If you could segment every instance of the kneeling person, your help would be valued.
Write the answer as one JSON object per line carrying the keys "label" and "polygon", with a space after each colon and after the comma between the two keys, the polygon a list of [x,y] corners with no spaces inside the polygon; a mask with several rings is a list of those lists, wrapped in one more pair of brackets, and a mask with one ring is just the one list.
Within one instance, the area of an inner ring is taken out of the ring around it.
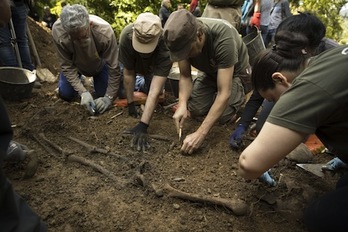
{"label": "kneeling person", "polygon": [[[76,4],[64,7],[60,16],[53,26],[52,30],[53,40],[56,46],[61,62],[61,71],[58,86],[59,96],[63,99],[69,101],[79,94],[81,97],[81,105],[85,106],[90,114],[98,113],[102,113],[112,105],[112,101],[117,95],[119,89],[120,79],[120,72],[118,62],[118,50],[116,38],[113,30],[109,23],[95,15],[89,15],[85,7],[81,5]],[[95,94],[100,97],[94,101],[93,97],[83,84],[82,75],[93,76]]]}
{"label": "kneeling person", "polygon": [[[195,150],[199,148],[214,123],[218,121],[223,124],[227,122],[237,113],[244,101],[246,93],[251,89],[248,83],[250,83],[250,76],[248,71],[250,70],[249,59],[246,46],[235,28],[225,20],[199,17],[201,18],[196,18],[188,10],[179,10],[171,14],[164,28],[164,39],[169,49],[172,61],[178,61],[180,71],[179,90],[179,106],[173,117],[178,131],[183,127],[184,121],[187,116],[187,108],[192,116],[206,116],[200,127],[193,133],[189,135],[184,139],[181,152],[190,154]],[[192,66],[199,70],[198,76],[192,84],[191,67]]]}
{"label": "kneeling person", "polygon": [[140,121],[135,127],[130,130],[134,135],[133,141],[133,145],[136,145],[138,150],[144,150],[149,146],[147,138],[147,130],[159,97],[162,92],[168,75],[172,66],[169,55],[168,49],[164,43],[162,35],[162,28],[160,18],[152,13],[142,13],[137,18],[134,24],[130,24],[122,30],[120,38],[120,51],[119,55],[120,61],[124,67],[123,71],[124,83],[128,104],[129,115],[136,118],[139,116],[135,107],[133,95],[136,77],[137,73],[145,77],[145,86],[144,91],[148,96],[146,101],[145,108]]}

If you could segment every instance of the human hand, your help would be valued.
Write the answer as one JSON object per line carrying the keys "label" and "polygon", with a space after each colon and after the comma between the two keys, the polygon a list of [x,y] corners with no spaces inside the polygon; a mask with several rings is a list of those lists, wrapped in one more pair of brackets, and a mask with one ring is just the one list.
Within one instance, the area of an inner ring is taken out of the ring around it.
{"label": "human hand", "polygon": [[133,137],[131,141],[131,147],[137,146],[136,147],[139,152],[140,151],[144,151],[150,147],[148,140],[148,136],[147,132],[148,124],[144,123],[140,121],[135,127],[129,130],[129,132],[133,134]]}
{"label": "human hand", "polygon": [[182,130],[184,122],[188,115],[187,114],[187,110],[185,106],[180,107],[180,105],[179,105],[174,114],[172,118],[174,119],[174,121],[178,134],[180,131],[181,128]]}
{"label": "human hand", "polygon": [[138,118],[139,114],[138,113],[135,105],[134,102],[132,102],[128,104],[128,112],[129,116],[131,116],[135,118]]}
{"label": "human hand", "polygon": [[184,154],[191,154],[200,147],[203,142],[205,138],[205,137],[203,134],[196,131],[196,132],[193,133],[187,136],[186,137],[183,142],[183,144],[181,148],[181,153]]}
{"label": "human hand", "polygon": [[102,113],[104,113],[111,105],[111,99],[109,97],[105,96],[103,97],[101,97],[95,100],[96,108],[97,112]]}
{"label": "human hand", "polygon": [[259,12],[254,12],[254,13],[250,21],[250,26],[252,26],[250,27],[255,26],[259,29],[260,29],[260,23],[261,13]]}
{"label": "human hand", "polygon": [[348,165],[341,160],[337,157],[334,158],[328,162],[323,166],[322,165],[322,170],[332,171],[336,171],[342,168],[348,168]]}
{"label": "human hand", "polygon": [[241,124],[240,123],[230,137],[229,144],[230,142],[230,146],[234,149],[239,149],[240,147],[242,142],[242,138],[245,132],[245,128],[244,125]]}
{"label": "human hand", "polygon": [[89,115],[94,115],[96,112],[96,106],[92,96],[90,93],[91,92],[86,91],[81,94],[81,102],[80,104],[86,107],[87,111],[91,114]]}

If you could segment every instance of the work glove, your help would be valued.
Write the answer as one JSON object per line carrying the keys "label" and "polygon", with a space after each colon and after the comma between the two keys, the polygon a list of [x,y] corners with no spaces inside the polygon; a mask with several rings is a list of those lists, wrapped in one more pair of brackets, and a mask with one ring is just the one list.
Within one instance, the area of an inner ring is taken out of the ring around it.
{"label": "work glove", "polygon": [[96,111],[96,106],[92,96],[90,93],[91,92],[86,91],[81,94],[81,103],[79,103],[83,106],[85,106],[90,115],[95,115]]}
{"label": "work glove", "polygon": [[102,113],[103,113],[110,107],[112,102],[110,98],[106,96],[102,97],[101,97],[95,100],[95,103],[97,112]]}
{"label": "work glove", "polygon": [[133,137],[131,143],[131,147],[137,146],[136,147],[138,152],[139,151],[144,151],[150,147],[148,140],[148,136],[147,132],[148,124],[144,123],[140,121],[134,128],[130,129],[130,131],[129,132],[133,134]]}
{"label": "work glove", "polygon": [[129,116],[131,116],[135,118],[138,118],[139,114],[138,116],[138,112],[134,103],[135,102],[132,102],[128,104],[128,112]]}
{"label": "work glove", "polygon": [[260,29],[260,23],[261,13],[259,12],[254,12],[254,13],[250,21],[250,26],[252,26],[250,27],[255,26],[259,29]]}
{"label": "work glove", "polygon": [[259,181],[268,185],[271,187],[273,187],[277,185],[276,181],[272,178],[270,174],[270,170],[267,171],[261,175],[258,179]]}
{"label": "work glove", "polygon": [[229,143],[230,143],[231,148],[235,149],[239,149],[242,143],[242,139],[245,132],[245,128],[243,124],[239,124],[235,130],[230,137]]}
{"label": "work glove", "polygon": [[322,165],[322,170],[335,171],[336,171],[343,168],[348,168],[348,165],[341,160],[337,157],[334,158],[328,162],[323,166]]}
{"label": "work glove", "polygon": [[29,150],[27,146],[21,144],[14,141],[10,141],[10,143],[6,153],[5,160],[13,160],[22,161],[25,159],[26,155],[26,154]]}

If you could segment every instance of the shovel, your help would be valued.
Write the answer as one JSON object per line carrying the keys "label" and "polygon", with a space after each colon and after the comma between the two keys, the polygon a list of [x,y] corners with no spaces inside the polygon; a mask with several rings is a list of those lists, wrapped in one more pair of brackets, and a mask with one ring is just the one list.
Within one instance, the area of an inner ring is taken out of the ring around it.
{"label": "shovel", "polygon": [[317,176],[322,178],[324,177],[324,173],[322,169],[323,166],[325,166],[325,164],[297,164],[295,165]]}
{"label": "shovel", "polygon": [[32,55],[34,56],[36,64],[36,74],[39,79],[43,81],[46,81],[50,83],[54,83],[57,79],[57,77],[52,74],[49,69],[41,67],[41,62],[37,51],[36,46],[34,41],[29,27],[27,23],[27,32],[28,40],[30,44]]}

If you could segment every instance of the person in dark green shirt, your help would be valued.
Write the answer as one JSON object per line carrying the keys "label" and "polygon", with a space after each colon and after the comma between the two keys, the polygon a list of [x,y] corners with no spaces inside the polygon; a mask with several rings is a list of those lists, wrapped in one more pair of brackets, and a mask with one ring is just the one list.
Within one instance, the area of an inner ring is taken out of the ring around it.
{"label": "person in dark green shirt", "polygon": [[[239,159],[239,174],[246,179],[258,178],[264,172],[280,161],[309,135],[315,133],[328,149],[344,162],[348,162],[348,147],[346,142],[348,134],[348,93],[347,84],[348,62],[348,46],[342,46],[328,50],[313,58],[307,50],[308,38],[302,34],[282,31],[275,36],[276,47],[261,54],[253,68],[252,81],[255,88],[268,101],[277,102],[256,139],[243,151]],[[347,197],[348,193],[348,174],[346,174],[337,182],[336,189],[313,201],[305,210],[304,221],[310,231],[348,231],[348,224],[346,218],[348,211]]]}
{"label": "person in dark green shirt", "polygon": [[[211,128],[218,121],[223,124],[229,121],[239,110],[245,99],[245,95],[250,89],[248,85],[250,69],[248,53],[247,48],[236,29],[229,23],[225,20],[199,17],[201,18],[196,18],[188,11],[184,9],[172,13],[167,22],[164,28],[164,39],[169,49],[172,61],[177,61],[180,70],[179,91],[179,106],[173,117],[178,131],[180,131],[188,114],[187,109],[193,117],[206,116],[200,127],[194,133],[187,135],[183,142],[181,149],[182,153],[190,154],[200,147]],[[191,65],[200,71],[192,84]]]}

